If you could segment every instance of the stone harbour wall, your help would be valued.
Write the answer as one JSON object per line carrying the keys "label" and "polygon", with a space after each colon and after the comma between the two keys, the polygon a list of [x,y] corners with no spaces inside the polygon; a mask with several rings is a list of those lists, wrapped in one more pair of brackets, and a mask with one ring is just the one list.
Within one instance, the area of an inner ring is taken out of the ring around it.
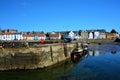
{"label": "stone harbour wall", "polygon": [[45,45],[36,47],[24,48],[8,48],[0,49],[0,70],[9,70],[24,69],[34,69],[41,68],[45,67],[50,66],[64,60],[68,58],[70,58],[70,54],[72,51],[76,46],[77,45],[75,44],[80,45],[80,43],[73,42],[75,43],[69,43],[55,44]]}

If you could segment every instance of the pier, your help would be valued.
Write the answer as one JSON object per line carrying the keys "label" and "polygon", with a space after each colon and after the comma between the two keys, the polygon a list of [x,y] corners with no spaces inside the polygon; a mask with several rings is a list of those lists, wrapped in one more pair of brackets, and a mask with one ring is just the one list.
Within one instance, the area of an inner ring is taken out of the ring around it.
{"label": "pier", "polygon": [[73,49],[77,46],[81,44],[81,43],[71,42],[73,43],[61,43],[55,44],[43,45],[35,47],[31,47],[27,48],[23,47],[24,48],[8,48],[0,49],[0,70],[8,70],[23,69],[34,69],[47,67],[60,62],[61,61],[65,60],[71,57],[70,56],[70,55]]}

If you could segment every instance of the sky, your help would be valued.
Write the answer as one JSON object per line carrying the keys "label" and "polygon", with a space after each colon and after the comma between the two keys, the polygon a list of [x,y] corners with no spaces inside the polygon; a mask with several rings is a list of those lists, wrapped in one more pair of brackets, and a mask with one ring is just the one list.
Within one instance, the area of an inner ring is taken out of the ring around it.
{"label": "sky", "polygon": [[0,27],[2,30],[5,29],[16,29],[19,31],[41,31],[48,32],[57,31],[82,30],[100,29],[104,29],[109,32],[113,29],[115,29],[119,34],[120,32],[120,0],[0,0]]}

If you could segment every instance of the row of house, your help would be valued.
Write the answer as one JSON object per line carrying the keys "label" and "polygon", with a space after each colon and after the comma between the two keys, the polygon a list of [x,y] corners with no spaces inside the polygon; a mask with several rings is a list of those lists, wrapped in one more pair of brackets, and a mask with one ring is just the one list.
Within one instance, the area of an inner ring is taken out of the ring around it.
{"label": "row of house", "polygon": [[12,29],[10,30],[5,30],[0,32],[0,40],[37,40],[46,39],[46,37],[44,33],[45,32],[20,32],[20,33],[17,31]]}
{"label": "row of house", "polygon": [[113,39],[119,37],[119,34],[117,33],[111,33],[107,32],[103,29],[99,30],[91,30],[81,31],[81,39],[107,39],[105,38],[109,39]]}
{"label": "row of house", "polygon": [[107,32],[104,30],[103,29],[99,30],[88,30],[82,31],[84,30],[76,31],[69,31],[55,32],[49,32],[47,35],[43,32],[20,32],[20,34],[17,30],[11,29],[11,30],[10,29],[6,30],[0,31],[0,40],[38,40],[45,39],[43,40],[48,39],[53,40],[60,39],[71,38],[72,40],[77,39],[75,40],[84,39],[104,39],[108,38],[110,39],[114,38],[119,37],[119,34],[115,33],[111,33]]}

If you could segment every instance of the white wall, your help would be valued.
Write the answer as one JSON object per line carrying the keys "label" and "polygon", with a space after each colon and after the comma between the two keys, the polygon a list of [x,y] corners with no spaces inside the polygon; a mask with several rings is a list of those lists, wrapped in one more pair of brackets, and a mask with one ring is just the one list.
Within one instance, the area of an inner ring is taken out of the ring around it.
{"label": "white wall", "polygon": [[99,37],[100,33],[96,31],[95,33],[94,31],[94,39],[99,39]]}
{"label": "white wall", "polygon": [[93,33],[91,31],[89,34],[89,38],[87,39],[93,39]]}
{"label": "white wall", "polygon": [[23,38],[22,34],[8,34],[10,35],[5,34],[4,35],[0,35],[0,40],[15,40],[15,39],[19,40],[23,40]]}

